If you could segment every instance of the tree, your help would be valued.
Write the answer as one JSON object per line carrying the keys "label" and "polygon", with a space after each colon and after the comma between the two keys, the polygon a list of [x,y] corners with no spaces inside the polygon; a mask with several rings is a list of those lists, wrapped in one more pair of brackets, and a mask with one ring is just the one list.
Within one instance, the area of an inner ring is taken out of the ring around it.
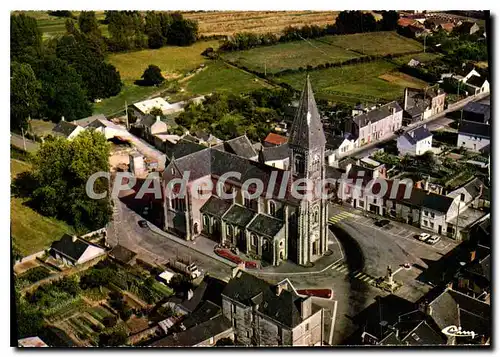
{"label": "tree", "polygon": [[382,20],[378,21],[380,22],[380,29],[383,31],[391,31],[396,30],[396,29],[398,25],[399,14],[395,11],[393,10],[389,10],[391,11],[382,11],[382,16],[383,16]]}
{"label": "tree", "polygon": [[[22,13],[18,15],[11,15],[10,22],[10,28],[11,32],[10,37],[10,43],[11,59],[17,59],[20,57],[25,57],[26,55],[35,56],[40,55],[42,48],[42,34],[37,25],[36,19]],[[25,62],[20,60],[19,60],[21,62]]]}
{"label": "tree", "polygon": [[158,107],[154,107],[150,110],[149,114],[150,114],[156,117],[157,116],[163,116],[163,111]]}
{"label": "tree", "polygon": [[227,337],[220,339],[216,342],[215,346],[217,347],[226,346],[233,346],[235,345],[233,340],[231,338]]}
{"label": "tree", "polygon": [[[103,227],[108,223],[111,216],[111,210],[109,198],[97,199],[90,198],[85,190],[89,177],[97,172],[108,172],[109,168],[108,160],[110,147],[102,133],[90,130],[81,133],[71,141],[59,137],[47,140],[42,144],[33,159],[33,173],[37,186],[32,189],[31,204],[44,215],[57,217],[74,226],[78,231],[93,230]],[[103,192],[108,193],[109,189],[107,179],[101,177],[97,179],[93,186],[94,192],[99,193]]]}
{"label": "tree", "polygon": [[81,78],[75,70],[64,61],[60,59],[51,57],[46,57],[37,63],[35,73],[42,83],[41,96],[41,103],[40,114],[44,117],[57,123],[63,115],[66,120],[70,121],[90,116],[93,112],[90,104]]}
{"label": "tree", "polygon": [[99,335],[99,341],[98,343],[99,347],[112,346],[121,346],[125,344],[127,342],[128,336],[126,332],[122,330],[117,330],[119,331],[114,331],[108,334],[103,333]]}
{"label": "tree", "polygon": [[176,293],[180,293],[184,294],[188,292],[191,289],[193,289],[193,286],[190,280],[184,275],[180,274],[176,274],[171,279],[169,284]]}
{"label": "tree", "polygon": [[22,128],[26,129],[29,116],[35,115],[38,111],[40,104],[40,97],[41,83],[37,79],[33,70],[29,64],[22,64],[12,61],[11,66],[10,96],[11,100],[11,128],[19,129]]}
{"label": "tree", "polygon": [[159,67],[155,65],[149,65],[147,69],[144,72],[142,76],[141,75],[142,80],[141,84],[142,84],[146,86],[155,86],[161,84],[164,80],[164,78]]}
{"label": "tree", "polygon": [[174,16],[174,19],[169,28],[168,32],[167,43],[172,45],[183,46],[188,46],[196,42],[198,35],[198,23],[195,21],[182,18],[182,16]]}
{"label": "tree", "polygon": [[55,11],[48,11],[48,14],[51,16],[60,17],[64,17],[73,18],[73,15],[71,11],[67,10],[59,10]]}
{"label": "tree", "polygon": [[80,31],[85,34],[100,35],[100,31],[98,27],[99,25],[94,11],[82,11],[79,16],[78,19],[78,23]]}

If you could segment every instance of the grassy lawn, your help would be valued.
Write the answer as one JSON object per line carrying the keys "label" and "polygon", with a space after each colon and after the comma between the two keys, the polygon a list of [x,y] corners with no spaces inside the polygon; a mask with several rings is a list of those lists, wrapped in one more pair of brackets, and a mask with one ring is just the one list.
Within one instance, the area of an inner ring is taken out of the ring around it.
{"label": "grassy lawn", "polygon": [[265,65],[267,68],[267,73],[273,73],[288,69],[296,69],[300,67],[315,66],[326,63],[337,63],[361,56],[359,54],[321,42],[313,40],[308,40],[308,42],[303,41],[284,43],[272,46],[260,47],[248,50],[225,53],[223,58],[235,63],[260,72],[264,72]]}
{"label": "grassy lawn", "polygon": [[[320,70],[310,72],[311,82],[314,90],[318,97],[337,102],[338,101],[347,103],[366,102],[368,103],[375,102],[379,99],[384,100],[390,100],[397,99],[403,95],[403,91],[405,86],[420,87],[424,87],[426,83],[415,78],[408,76],[396,71],[396,66],[386,61],[375,61],[367,63]],[[305,76],[305,73],[294,73],[294,74],[283,76],[278,79],[291,85],[298,90],[302,88]]]}
{"label": "grassy lawn", "polygon": [[30,121],[30,130],[37,135],[42,136],[44,136],[50,134],[52,130],[55,126],[56,124],[50,121],[46,121],[37,119],[34,119]]}
{"label": "grassy lawn", "polygon": [[206,69],[193,76],[193,77],[186,82],[186,90],[194,95],[195,94],[199,95],[211,93],[216,91],[218,92],[241,93],[269,86],[266,82],[248,73],[226,65],[222,62],[212,62],[207,65]]}
{"label": "grassy lawn", "polygon": [[410,55],[402,56],[403,57],[394,58],[393,61],[401,65],[406,64],[412,59],[414,59],[422,63],[427,63],[435,60],[441,57],[443,55],[435,53],[423,52],[422,53]]}
{"label": "grassy lawn", "polygon": [[363,33],[347,35],[331,36],[326,36],[319,39],[320,40],[346,50],[356,51],[368,55],[379,55],[403,53],[413,51],[423,50],[423,45],[414,40],[403,37],[394,32],[374,32],[370,33]]}
{"label": "grassy lawn", "polygon": [[[73,231],[71,227],[64,223],[56,219],[42,216],[24,204],[26,199],[11,196],[11,207],[10,211],[11,219],[11,235],[13,242],[19,249],[24,256],[29,255],[49,247],[52,242],[59,239],[65,233],[70,233]],[[11,179],[20,173],[29,170],[30,165],[21,161],[11,159]]]}
{"label": "grassy lawn", "polygon": [[129,81],[139,80],[148,65],[153,64],[158,66],[164,73],[164,75],[183,74],[196,68],[208,60],[200,54],[208,47],[218,48],[219,41],[202,41],[187,47],[180,47],[168,46],[158,49],[148,49],[139,51],[124,53],[117,53],[109,55],[107,61],[115,66],[120,73],[122,80]]}

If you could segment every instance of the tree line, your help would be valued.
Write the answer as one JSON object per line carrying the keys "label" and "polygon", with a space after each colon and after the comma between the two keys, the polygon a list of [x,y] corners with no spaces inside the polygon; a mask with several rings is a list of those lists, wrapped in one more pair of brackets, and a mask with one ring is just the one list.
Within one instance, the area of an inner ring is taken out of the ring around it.
{"label": "tree line", "polygon": [[312,25],[307,25],[300,27],[287,26],[284,30],[281,36],[271,33],[258,34],[248,33],[238,33],[230,37],[221,44],[219,51],[224,52],[244,50],[260,46],[274,45],[278,43],[297,41],[303,39],[317,38],[327,35],[339,35],[359,33],[379,31],[392,31],[396,29],[399,16],[396,11],[381,11],[382,19],[378,21],[374,18],[373,14],[360,11],[341,11],[336,19],[334,24],[328,24],[324,26]]}

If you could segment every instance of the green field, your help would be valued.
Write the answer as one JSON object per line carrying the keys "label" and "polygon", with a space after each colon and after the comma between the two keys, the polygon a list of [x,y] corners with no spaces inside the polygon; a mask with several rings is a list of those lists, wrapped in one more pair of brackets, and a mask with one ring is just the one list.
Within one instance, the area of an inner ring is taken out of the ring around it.
{"label": "green field", "polygon": [[285,43],[270,46],[254,48],[249,50],[229,52],[222,54],[224,59],[241,66],[264,73],[265,69],[269,73],[275,73],[287,69],[297,69],[301,67],[305,68],[309,65],[314,67],[321,64],[328,63],[337,63],[361,56],[359,54],[315,40],[302,41]]}
{"label": "green field", "polygon": [[414,59],[422,63],[427,63],[435,60],[443,56],[435,53],[423,52],[422,53],[410,55],[407,55],[393,59],[394,62],[400,65],[402,65],[406,64],[412,59]]}
{"label": "green field", "polygon": [[[397,99],[403,95],[403,91],[405,86],[424,87],[426,83],[398,72],[395,65],[382,60],[372,62],[313,71],[309,73],[314,91],[318,97],[333,101],[340,101],[354,103],[361,101],[372,102],[376,102],[379,100],[386,100]],[[295,73],[280,77],[279,80],[289,84],[298,90],[302,89],[305,77],[305,73]]]}
{"label": "green field", "polygon": [[237,94],[269,86],[265,81],[253,75],[233,67],[231,67],[221,62],[214,62],[207,65],[207,67],[202,71],[194,76],[186,82],[186,90],[193,95],[199,95],[212,93],[216,91],[219,92],[233,93]]}
{"label": "green field", "polygon": [[[13,242],[25,257],[26,256],[42,250],[49,247],[52,242],[59,239],[65,233],[70,233],[74,230],[65,223],[53,218],[44,217],[25,205],[25,198],[11,197],[11,206],[10,210],[11,218],[11,235]],[[29,169],[29,164],[21,161],[11,159],[11,178],[15,177],[16,175]]]}
{"label": "green field", "polygon": [[423,51],[423,45],[414,40],[403,37],[394,32],[373,32],[371,33],[363,33],[347,35],[330,36],[326,36],[318,39],[318,41],[322,41],[331,45],[339,47],[345,50],[355,51],[367,55],[378,55],[395,54],[416,51]]}
{"label": "green field", "polygon": [[151,64],[157,65],[162,71],[165,76],[176,74],[183,74],[197,68],[208,60],[200,54],[208,47],[217,48],[219,41],[204,41],[202,42],[197,42],[191,46],[185,47],[166,46],[159,49],[149,49],[132,52],[112,54],[108,56],[107,61],[115,66],[120,73],[122,80],[127,80],[134,81],[140,79],[145,69]]}

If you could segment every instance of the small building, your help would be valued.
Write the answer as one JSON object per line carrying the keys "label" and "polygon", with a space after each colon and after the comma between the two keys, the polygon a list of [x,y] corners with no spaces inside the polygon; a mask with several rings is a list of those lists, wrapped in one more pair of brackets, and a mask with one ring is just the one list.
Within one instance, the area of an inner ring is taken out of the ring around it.
{"label": "small building", "polygon": [[432,149],[432,135],[430,131],[426,128],[426,124],[422,126],[417,128],[409,131],[405,133],[397,138],[397,146],[399,155],[403,156],[407,154],[414,156],[419,156]]}
{"label": "small building", "polygon": [[269,133],[264,140],[263,145],[267,147],[272,146],[277,146],[285,144],[288,142],[288,137],[273,133]]}
{"label": "small building", "polygon": [[84,131],[85,129],[79,125],[69,122],[65,121],[64,116],[61,120],[52,130],[53,135],[57,136],[62,137],[68,140],[72,140],[75,137],[80,133]]}
{"label": "small building", "polygon": [[164,99],[160,97],[158,97],[135,103],[132,105],[133,109],[134,109],[144,116],[150,113],[154,108],[160,109],[164,115],[171,114],[183,108],[177,108],[173,107],[173,105],[169,103]]}
{"label": "small building", "polygon": [[470,95],[477,95],[483,93],[489,93],[490,91],[490,86],[488,81],[486,78],[479,76],[473,76],[465,82],[467,88]]}
{"label": "small building", "polygon": [[270,147],[263,147],[261,151],[259,151],[259,162],[265,163],[267,165],[279,168],[280,169],[287,170],[289,166],[289,149],[288,144],[282,144],[282,145]]}
{"label": "small building", "polygon": [[470,121],[463,121],[460,125],[458,131],[457,147],[463,147],[467,149],[472,151],[479,152],[484,149],[489,148],[490,145],[491,129],[490,125],[482,123]]}
{"label": "small building", "polygon": [[409,124],[424,120],[443,111],[444,111],[446,93],[438,88],[432,87],[430,88],[421,89],[413,88],[405,88],[403,108],[404,112],[404,123]]}
{"label": "small building", "polygon": [[477,102],[469,102],[463,107],[462,112],[462,120],[476,122],[490,125],[491,106],[490,105]]}
{"label": "small building", "polygon": [[457,27],[457,31],[461,34],[472,35],[480,30],[480,29],[479,25],[475,22],[470,21],[466,21],[461,24],[461,25]]}
{"label": "small building", "polygon": [[130,154],[129,155],[129,169],[131,173],[135,176],[142,176],[146,171],[146,169],[143,155],[136,151],[135,151]]}
{"label": "small building", "polygon": [[75,236],[71,236],[65,233],[61,239],[52,243],[51,248],[51,254],[57,259],[61,260],[67,265],[76,265],[84,263],[105,254],[105,250],[89,243]]}

